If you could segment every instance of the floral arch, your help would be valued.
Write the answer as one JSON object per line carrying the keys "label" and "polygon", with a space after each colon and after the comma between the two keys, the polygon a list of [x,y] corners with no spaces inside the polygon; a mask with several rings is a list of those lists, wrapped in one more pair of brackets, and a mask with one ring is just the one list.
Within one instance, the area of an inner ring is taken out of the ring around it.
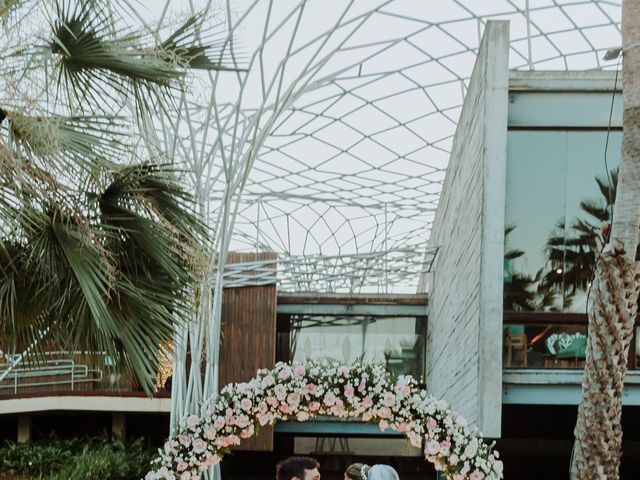
{"label": "floral arch", "polygon": [[191,415],[184,420],[173,439],[166,442],[145,480],[199,480],[202,472],[221,461],[225,454],[244,439],[252,437],[262,426],[271,425],[280,420],[294,419],[304,422],[319,415],[330,415],[343,418],[360,416],[364,422],[377,422],[383,431],[389,428],[404,433],[413,446],[423,447],[425,458],[452,480],[502,479],[502,464],[492,446],[482,441],[461,416],[449,409],[446,402],[429,396],[410,375],[395,377],[384,369],[384,365],[357,363],[347,367],[335,361],[325,360],[303,364],[278,363],[273,370],[260,370],[255,378],[248,382],[227,385],[213,402],[205,402],[200,415]]}

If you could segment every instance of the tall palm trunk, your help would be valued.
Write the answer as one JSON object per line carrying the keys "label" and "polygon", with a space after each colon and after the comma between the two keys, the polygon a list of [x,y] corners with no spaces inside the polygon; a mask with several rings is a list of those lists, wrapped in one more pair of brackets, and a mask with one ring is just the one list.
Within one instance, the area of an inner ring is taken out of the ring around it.
{"label": "tall palm trunk", "polygon": [[575,431],[576,441],[571,475],[575,480],[596,479],[618,479],[622,444],[621,416],[622,412],[622,392],[638,299],[638,276],[635,261],[640,219],[640,0],[624,0],[622,14],[623,60],[623,87],[624,107],[622,157],[610,241],[597,260],[595,277],[592,289],[592,306],[588,314],[589,334],[586,365],[582,383],[582,394]]}

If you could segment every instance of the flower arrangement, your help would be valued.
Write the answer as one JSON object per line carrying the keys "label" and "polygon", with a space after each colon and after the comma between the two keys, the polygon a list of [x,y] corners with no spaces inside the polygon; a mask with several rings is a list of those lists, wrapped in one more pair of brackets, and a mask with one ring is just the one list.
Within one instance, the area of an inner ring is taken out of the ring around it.
{"label": "flower arrangement", "polygon": [[239,445],[242,439],[250,438],[263,426],[282,420],[306,421],[321,414],[342,417],[360,417],[364,422],[376,422],[382,431],[390,428],[405,434],[413,446],[423,448],[425,458],[452,480],[496,480],[502,478],[502,464],[492,446],[482,441],[461,416],[449,409],[446,402],[429,396],[411,376],[393,376],[380,364],[357,363],[347,366],[331,359],[303,364],[278,363],[273,370],[259,370],[257,376],[249,382],[227,385],[215,399],[204,403],[200,415],[190,415],[183,421],[174,438],[166,442],[158,457],[152,463],[155,468],[146,475],[145,480],[198,480],[204,470],[220,462],[233,446]]}

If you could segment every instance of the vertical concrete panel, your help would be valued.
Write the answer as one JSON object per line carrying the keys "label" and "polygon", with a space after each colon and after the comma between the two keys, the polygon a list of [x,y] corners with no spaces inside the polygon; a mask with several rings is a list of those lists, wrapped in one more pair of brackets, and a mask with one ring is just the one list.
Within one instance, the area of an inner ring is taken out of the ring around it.
{"label": "vertical concrete panel", "polygon": [[502,294],[504,239],[504,217],[508,84],[508,22],[488,22],[481,44],[455,135],[447,172],[430,239],[430,245],[439,248],[434,264],[432,277],[427,279],[429,294],[429,325],[427,337],[427,383],[431,393],[445,399],[488,437],[500,437],[501,404]]}

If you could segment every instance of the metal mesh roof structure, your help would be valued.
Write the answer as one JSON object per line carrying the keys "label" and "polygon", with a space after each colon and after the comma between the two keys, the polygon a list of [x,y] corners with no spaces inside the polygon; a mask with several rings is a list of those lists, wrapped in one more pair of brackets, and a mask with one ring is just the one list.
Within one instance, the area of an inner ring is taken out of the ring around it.
{"label": "metal mesh roof structure", "polygon": [[[436,2],[394,1],[342,1],[328,8],[326,2],[309,0],[298,3],[259,1],[228,3],[229,28],[235,43],[229,43],[230,52],[242,51],[247,73],[211,76],[210,98],[191,101],[190,135],[177,147],[194,168],[196,189],[206,200],[210,222],[216,227],[218,251],[276,251],[279,289],[293,291],[414,292],[419,274],[428,269],[435,250],[427,246],[453,136],[484,25],[491,19],[510,20],[512,69],[586,69],[616,66],[601,60],[605,51],[620,44],[620,1],[496,0],[482,1],[444,0]],[[226,286],[273,282],[274,263],[260,262],[246,266],[226,265]]]}

